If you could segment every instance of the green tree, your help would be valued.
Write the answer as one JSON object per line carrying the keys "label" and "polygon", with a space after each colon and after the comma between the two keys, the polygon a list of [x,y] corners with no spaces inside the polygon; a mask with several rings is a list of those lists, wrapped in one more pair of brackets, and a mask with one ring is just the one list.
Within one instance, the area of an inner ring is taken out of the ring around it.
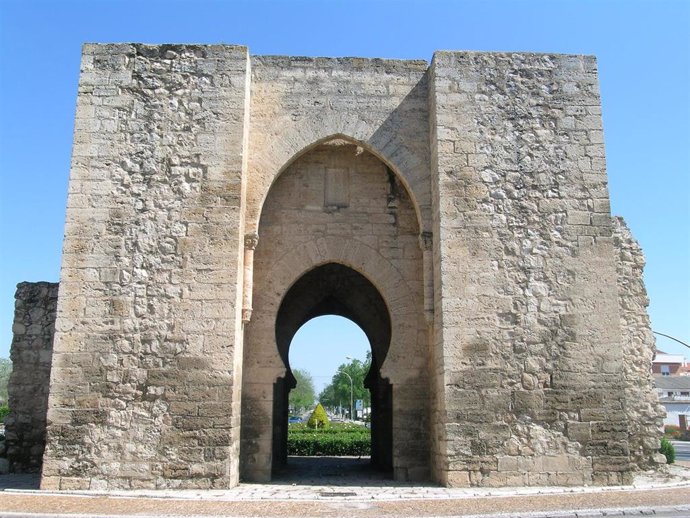
{"label": "green tree", "polygon": [[343,407],[349,414],[351,391],[351,385],[349,375],[352,379],[352,393],[353,405],[356,400],[361,399],[365,407],[370,406],[370,393],[368,389],[364,387],[364,380],[371,366],[371,353],[368,351],[365,361],[355,359],[346,364],[341,364],[332,379],[331,383],[323,389],[319,396],[319,401],[328,408],[336,408]]}
{"label": "green tree", "polygon": [[9,379],[12,369],[12,363],[10,359],[4,358],[0,358],[0,398],[3,402],[7,403],[8,399],[8,387]]}
{"label": "green tree", "polygon": [[297,383],[296,387],[289,392],[289,407],[295,412],[301,412],[313,406],[316,398],[313,380],[310,374],[304,370],[296,369],[292,371]]}

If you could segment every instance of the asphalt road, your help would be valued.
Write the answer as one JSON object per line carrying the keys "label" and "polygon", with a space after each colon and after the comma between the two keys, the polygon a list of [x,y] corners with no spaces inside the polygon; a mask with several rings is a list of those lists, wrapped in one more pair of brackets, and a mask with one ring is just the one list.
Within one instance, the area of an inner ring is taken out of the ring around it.
{"label": "asphalt road", "polygon": [[[688,511],[682,510],[678,511],[668,510],[662,507],[657,508],[635,509],[604,509],[581,512],[572,512],[568,511],[558,512],[515,514],[506,515],[505,513],[467,516],[464,518],[581,518],[586,517],[590,518],[608,516],[648,516],[652,515],[658,518],[688,518]],[[129,515],[100,514],[79,515],[65,514],[6,513],[0,512],[0,518],[129,518]],[[151,514],[137,514],[135,518],[174,518]],[[227,515],[219,515],[215,518],[243,518]],[[404,518],[431,518],[424,515],[417,516],[407,516]],[[207,518],[203,515],[189,516],[183,518]],[[307,518],[310,516],[299,514],[300,518]],[[452,516],[446,517],[431,517],[434,518],[455,518]]]}

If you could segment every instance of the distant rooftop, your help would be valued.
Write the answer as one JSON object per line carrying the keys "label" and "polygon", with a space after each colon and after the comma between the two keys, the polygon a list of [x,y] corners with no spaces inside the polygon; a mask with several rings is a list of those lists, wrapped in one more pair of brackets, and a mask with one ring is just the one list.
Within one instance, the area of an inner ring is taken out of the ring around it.
{"label": "distant rooftop", "polygon": [[658,376],[654,376],[655,382],[655,386],[660,389],[671,390],[690,390],[690,376],[686,375],[676,376],[660,376],[656,375]]}

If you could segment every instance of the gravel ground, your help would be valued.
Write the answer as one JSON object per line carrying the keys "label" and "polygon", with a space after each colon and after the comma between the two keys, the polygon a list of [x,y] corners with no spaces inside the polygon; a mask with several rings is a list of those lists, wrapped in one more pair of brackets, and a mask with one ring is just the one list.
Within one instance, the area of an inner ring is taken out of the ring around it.
{"label": "gravel ground", "polygon": [[345,516],[353,518],[414,516],[423,517],[494,515],[504,513],[516,515],[538,512],[571,512],[575,511],[632,508],[651,509],[671,506],[679,509],[686,507],[690,514],[690,488],[682,488],[591,493],[480,497],[456,499],[381,501],[364,502],[360,500],[331,502],[325,501],[221,501],[151,498],[132,498],[113,496],[99,496],[55,495],[7,493],[0,495],[1,512],[59,514],[142,516],[187,516],[280,517],[294,516],[305,517],[332,517]]}

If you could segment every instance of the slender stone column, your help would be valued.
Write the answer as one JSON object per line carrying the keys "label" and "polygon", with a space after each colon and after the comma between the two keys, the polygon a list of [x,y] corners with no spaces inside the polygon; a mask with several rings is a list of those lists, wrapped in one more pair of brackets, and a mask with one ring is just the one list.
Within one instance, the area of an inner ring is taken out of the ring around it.
{"label": "slender stone column", "polygon": [[428,325],[433,325],[434,303],[434,291],[433,268],[433,255],[432,251],[433,235],[431,231],[424,231],[420,233],[419,240],[420,245],[423,255],[423,272],[424,294],[424,312],[426,321]]}
{"label": "slender stone column", "polygon": [[253,267],[254,251],[258,243],[259,235],[255,232],[253,232],[245,235],[244,246],[245,244],[244,257],[244,273],[243,296],[242,319],[244,323],[248,323],[251,320],[252,306],[253,272]]}

